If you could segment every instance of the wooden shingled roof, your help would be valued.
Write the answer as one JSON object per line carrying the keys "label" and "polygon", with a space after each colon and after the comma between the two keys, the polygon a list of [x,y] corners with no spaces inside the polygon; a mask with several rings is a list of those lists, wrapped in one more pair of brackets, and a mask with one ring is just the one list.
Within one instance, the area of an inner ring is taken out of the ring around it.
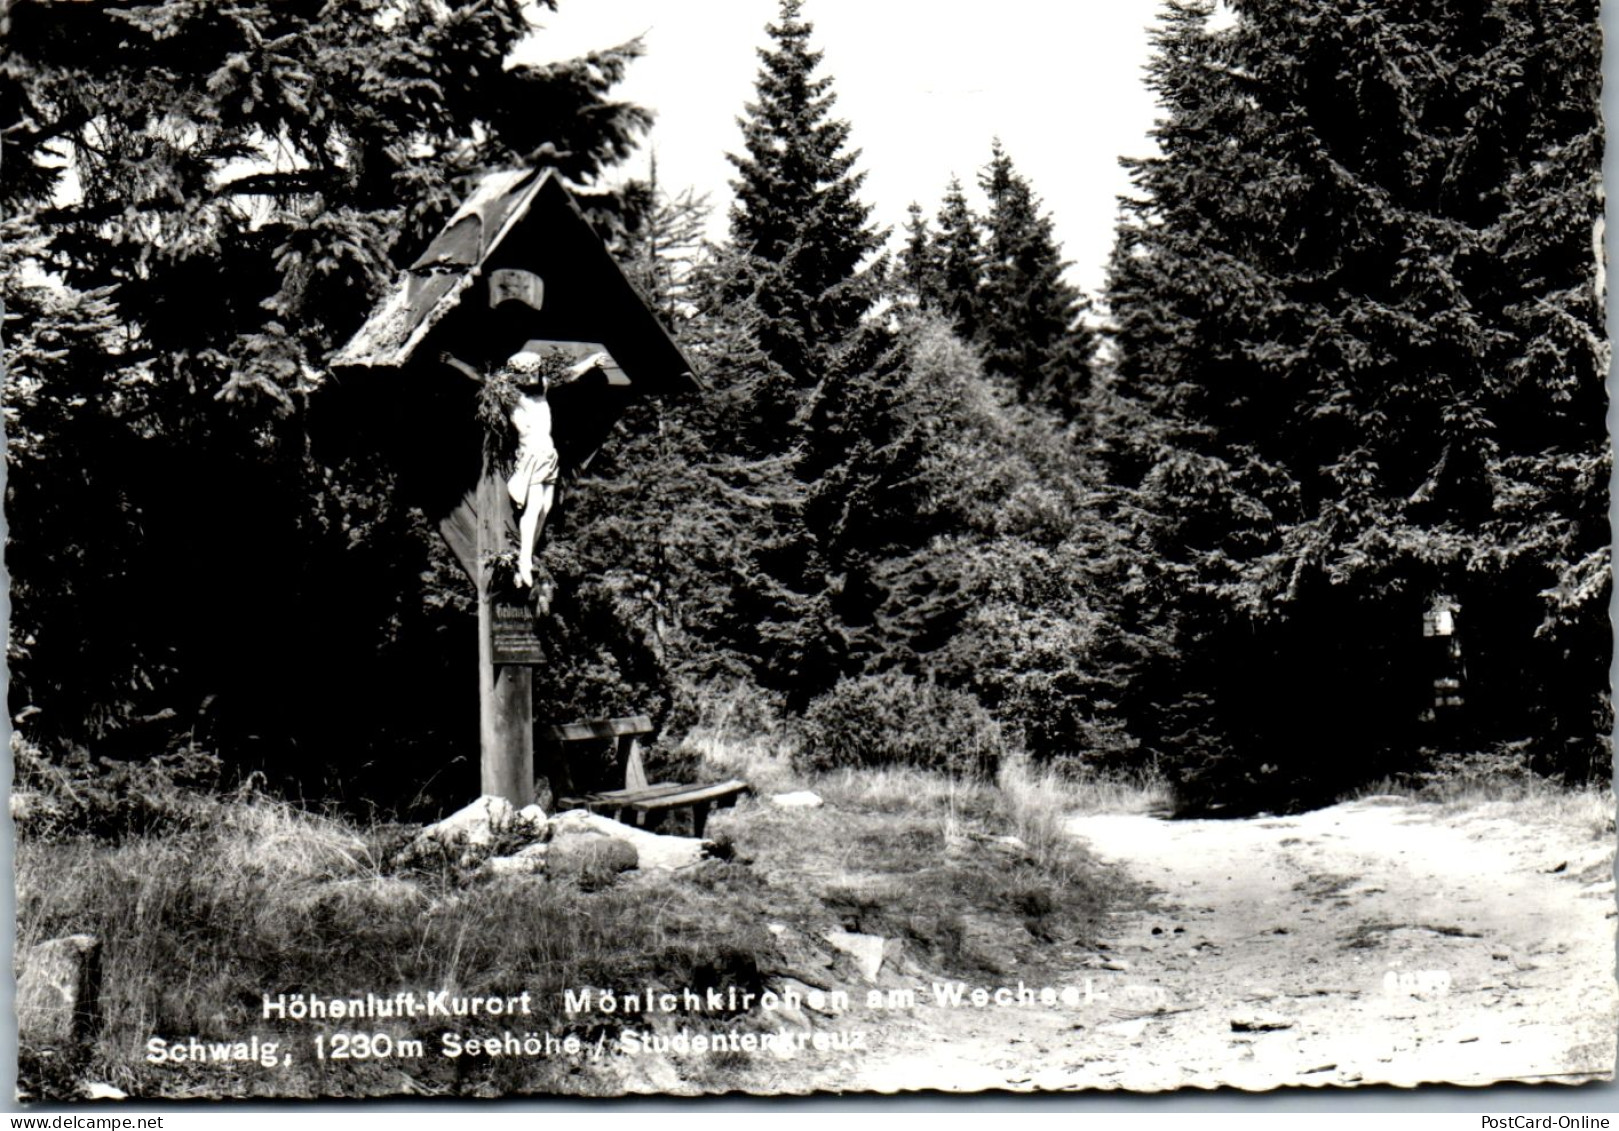
{"label": "wooden shingled roof", "polygon": [[[548,169],[496,171],[486,174],[419,258],[403,271],[358,332],[330,360],[332,368],[402,368],[447,349],[477,365],[492,367],[528,340],[599,344],[609,353],[636,395],[665,395],[697,389],[692,366],[617,265],[565,187]],[[507,302],[497,317],[489,303],[488,276],[502,268],[531,272],[543,279],[544,299],[538,310]]]}

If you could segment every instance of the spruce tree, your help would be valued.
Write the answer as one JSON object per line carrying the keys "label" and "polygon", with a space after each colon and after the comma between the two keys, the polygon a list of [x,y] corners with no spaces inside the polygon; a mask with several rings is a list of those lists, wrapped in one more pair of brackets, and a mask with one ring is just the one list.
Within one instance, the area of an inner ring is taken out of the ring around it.
{"label": "spruce tree", "polygon": [[700,194],[689,187],[672,196],[659,184],[654,160],[649,181],[632,185],[640,198],[632,202],[624,232],[616,251],[628,277],[668,327],[689,316],[693,308],[692,278],[705,259],[705,228],[712,210],[706,194]]}
{"label": "spruce tree", "polygon": [[884,239],[869,223],[870,209],[857,198],[864,175],[852,171],[859,152],[847,150],[850,124],[830,116],[835,100],[830,76],[814,77],[823,54],[809,47],[813,25],[801,17],[801,0],[782,0],[779,21],[766,29],[775,46],[760,50],[761,65],[756,84],[757,101],[747,104],[743,127],[745,154],[728,156],[738,171],[730,220],[732,244],[749,259],[741,284],[761,313],[760,341],[769,356],[804,385],[819,379],[832,349],[853,329],[874,299],[879,273],[860,267]]}
{"label": "spruce tree", "polygon": [[[1170,4],[1149,78],[1167,112],[1156,134],[1162,156],[1129,163],[1139,192],[1121,229],[1108,291],[1117,355],[1108,443],[1115,482],[1134,491],[1144,554],[1179,627],[1180,659],[1144,680],[1160,693],[1158,738],[1202,795],[1260,804],[1328,793],[1360,775],[1410,767],[1414,748],[1530,739],[1549,767],[1582,774],[1605,762],[1607,547],[1602,325],[1590,235],[1600,213],[1597,5],[1532,2],[1482,11],[1442,0],[1372,9],[1342,0],[1279,5],[1240,0],[1234,25],[1211,31],[1208,5]],[[1440,596],[1458,601],[1468,676],[1459,734],[1420,722],[1434,695],[1422,648],[1422,613]]]}
{"label": "spruce tree", "polygon": [[806,506],[828,574],[826,611],[834,620],[842,675],[889,680],[899,674],[971,694],[1037,758],[1114,767],[1130,759],[1136,743],[1125,727],[1133,674],[1162,649],[1163,630],[1141,606],[1125,538],[1101,516],[1088,458],[1048,413],[1009,400],[1003,382],[984,375],[979,357],[937,316],[926,312],[903,321],[897,334],[869,327],[848,355],[853,372],[825,383],[813,409],[810,457],[819,474]]}
{"label": "spruce tree", "polygon": [[989,369],[1013,380],[1024,399],[1075,415],[1089,386],[1093,338],[1081,321],[1085,307],[1080,292],[1063,278],[1064,264],[1049,215],[1043,215],[1028,181],[1018,173],[997,139],[979,182],[991,205],[985,221],[984,265],[977,330]]}
{"label": "spruce tree", "polygon": [[935,240],[920,205],[914,201],[908,206],[904,245],[901,250],[895,282],[898,298],[915,310],[938,310],[942,297],[942,283]]}
{"label": "spruce tree", "polygon": [[970,341],[976,339],[981,323],[984,264],[979,221],[970,208],[959,180],[953,177],[948,186],[937,218],[938,232],[935,242],[942,311],[963,338]]}

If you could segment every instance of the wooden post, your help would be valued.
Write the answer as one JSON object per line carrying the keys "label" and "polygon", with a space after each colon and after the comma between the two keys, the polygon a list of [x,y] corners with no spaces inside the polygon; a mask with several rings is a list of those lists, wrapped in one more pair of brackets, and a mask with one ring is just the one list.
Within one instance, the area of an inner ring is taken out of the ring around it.
{"label": "wooden post", "polygon": [[509,506],[505,484],[486,460],[477,495],[476,578],[479,642],[480,759],[482,794],[502,797],[520,808],[534,801],[534,770],[532,674],[528,665],[495,665],[492,635],[491,591],[493,582],[492,560],[506,548],[507,515]]}

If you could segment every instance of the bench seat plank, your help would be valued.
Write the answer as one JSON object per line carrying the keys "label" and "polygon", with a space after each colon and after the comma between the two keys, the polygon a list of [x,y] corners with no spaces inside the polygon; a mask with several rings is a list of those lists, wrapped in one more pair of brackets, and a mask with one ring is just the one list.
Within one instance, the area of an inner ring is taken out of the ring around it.
{"label": "bench seat plank", "polygon": [[750,788],[746,782],[733,779],[728,781],[707,786],[682,787],[681,791],[650,797],[644,796],[628,798],[620,802],[630,808],[641,811],[697,804],[736,795]]}
{"label": "bench seat plank", "polygon": [[587,800],[594,803],[627,805],[634,802],[668,795],[695,788],[688,784],[676,784],[664,783],[637,790],[628,789],[594,792],[587,795]]}

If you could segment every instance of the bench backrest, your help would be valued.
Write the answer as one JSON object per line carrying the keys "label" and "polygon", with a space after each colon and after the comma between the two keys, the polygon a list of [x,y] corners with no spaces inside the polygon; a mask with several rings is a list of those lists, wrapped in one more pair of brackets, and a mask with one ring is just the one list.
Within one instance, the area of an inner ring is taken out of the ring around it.
{"label": "bench backrest", "polygon": [[577,741],[598,740],[637,736],[650,733],[653,729],[650,719],[645,716],[631,716],[622,718],[608,719],[580,720],[562,725],[539,728],[538,735],[543,741],[562,743]]}
{"label": "bench backrest", "polygon": [[562,725],[539,728],[536,735],[543,741],[561,744],[584,741],[616,740],[618,759],[624,770],[625,789],[645,789],[648,785],[640,752],[636,741],[639,736],[651,733],[653,727],[647,716],[630,716],[625,718],[582,720]]}

